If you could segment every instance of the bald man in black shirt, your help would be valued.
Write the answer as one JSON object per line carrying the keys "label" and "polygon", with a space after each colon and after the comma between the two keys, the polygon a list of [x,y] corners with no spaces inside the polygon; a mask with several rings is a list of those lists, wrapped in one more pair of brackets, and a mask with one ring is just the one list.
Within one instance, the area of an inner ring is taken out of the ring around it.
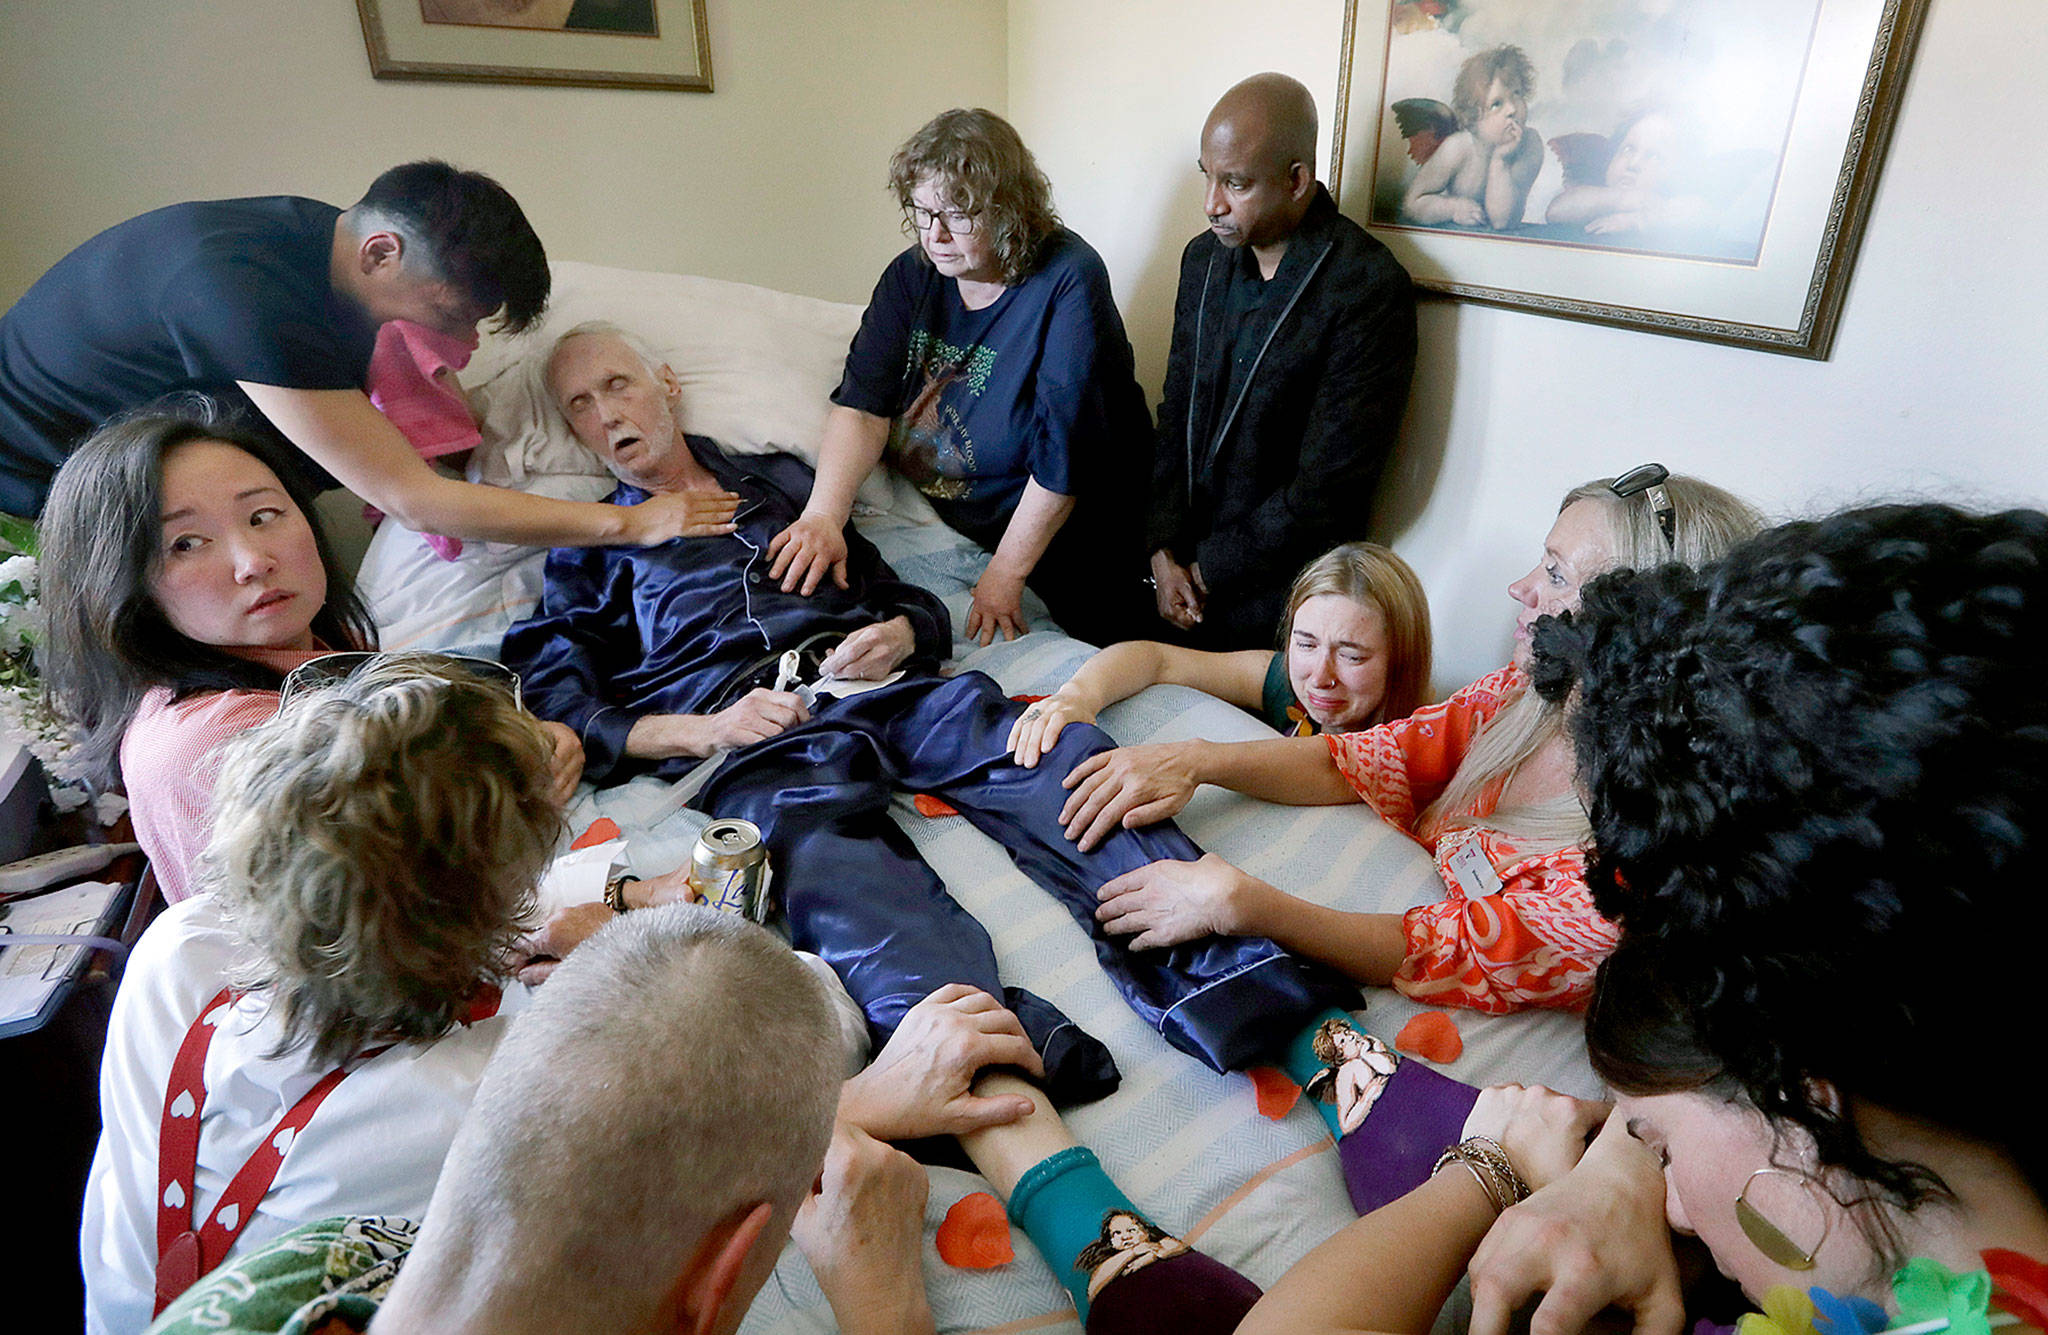
{"label": "bald man in black shirt", "polygon": [[1365,537],[1374,488],[1401,420],[1415,357],[1414,299],[1408,276],[1388,250],[1340,212],[1315,175],[1316,111],[1308,89],[1287,76],[1262,73],[1229,89],[1207,119],[1200,149],[1209,229],[1184,250],[1158,438],[1147,538],[1162,634],[1210,649],[1271,648],[1290,582],[1302,565],[1341,542]]}

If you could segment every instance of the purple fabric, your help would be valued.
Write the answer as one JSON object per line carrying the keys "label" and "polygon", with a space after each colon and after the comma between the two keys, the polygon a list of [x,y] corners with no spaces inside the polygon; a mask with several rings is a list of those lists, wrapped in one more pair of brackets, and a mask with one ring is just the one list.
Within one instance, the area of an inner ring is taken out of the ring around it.
{"label": "purple fabric", "polygon": [[1457,1143],[1480,1090],[1429,1069],[1418,1059],[1406,1058],[1392,1076],[1362,1125],[1339,1141],[1340,1162],[1352,1201],[1361,1217],[1425,1183],[1442,1151]]}
{"label": "purple fabric", "polygon": [[1139,1332],[1174,1332],[1178,1335],[1222,1335],[1234,1331],[1263,1293],[1257,1285],[1231,1268],[1199,1252],[1192,1251],[1158,1261],[1110,1281],[1091,1302],[1085,1328],[1089,1335],[1135,1335]]}

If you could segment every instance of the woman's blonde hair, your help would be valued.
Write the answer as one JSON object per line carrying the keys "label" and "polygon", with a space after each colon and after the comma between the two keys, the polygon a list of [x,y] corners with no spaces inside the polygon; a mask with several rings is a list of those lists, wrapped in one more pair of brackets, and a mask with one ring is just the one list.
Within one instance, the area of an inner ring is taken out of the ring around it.
{"label": "woman's blonde hair", "polygon": [[1306,565],[1291,586],[1286,611],[1279,628],[1279,652],[1286,653],[1296,613],[1308,599],[1331,593],[1379,609],[1385,624],[1389,649],[1385,694],[1373,722],[1404,718],[1426,701],[1432,669],[1433,643],[1427,596],[1416,573],[1399,555],[1379,544],[1357,540],[1337,546]]}
{"label": "woman's blonde hair", "polygon": [[563,826],[549,779],[550,741],[503,685],[486,682],[438,655],[391,655],[334,686],[314,691],[229,743],[216,787],[215,828],[200,865],[202,882],[234,920],[247,955],[234,982],[269,994],[284,1032],[279,1053],[306,1045],[315,1064],[343,1061],[373,1040],[435,1038],[449,1030],[515,938]]}
{"label": "woman's blonde hair", "polygon": [[[1505,784],[1509,777],[1559,732],[1563,706],[1546,703],[1531,689],[1517,692],[1479,733],[1447,787],[1417,821],[1417,834],[1429,840],[1454,827],[1471,826],[1493,829],[1529,842],[1532,853],[1588,842],[1591,833],[1587,814],[1575,791],[1539,803],[1495,809],[1489,816],[1471,816],[1490,788]],[[1606,519],[1610,559],[1602,569],[1648,569],[1676,562],[1696,568],[1716,559],[1763,528],[1763,518],[1752,506],[1725,490],[1692,477],[1670,475],[1662,484],[1673,511],[1673,535],[1667,539],[1647,490],[1618,498],[1610,488],[1614,479],[1600,479],[1570,490],[1559,505],[1558,514],[1583,500],[1598,504]],[[1601,571],[1585,571],[1585,579]]]}

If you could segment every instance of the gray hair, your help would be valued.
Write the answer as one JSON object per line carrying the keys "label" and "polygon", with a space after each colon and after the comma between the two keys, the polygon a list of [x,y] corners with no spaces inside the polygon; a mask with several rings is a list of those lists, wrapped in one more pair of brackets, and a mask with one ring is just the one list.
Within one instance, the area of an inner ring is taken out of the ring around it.
{"label": "gray hair", "polygon": [[616,340],[637,356],[648,375],[653,378],[668,362],[643,335],[607,320],[582,321],[554,338],[542,363],[542,383],[549,401],[559,409],[552,383],[552,368],[561,349],[572,340],[583,337],[606,337]]}
{"label": "gray hair", "polygon": [[829,1141],[846,1054],[824,987],[781,941],[743,919],[700,906],[672,905],[623,915],[576,949],[509,1028],[489,1062],[470,1112],[452,1146],[402,1283],[426,1284],[427,1304],[480,1292],[511,1329],[530,1326],[537,1313],[551,1330],[640,1330],[710,1227],[765,1200],[786,1224],[813,1182]]}

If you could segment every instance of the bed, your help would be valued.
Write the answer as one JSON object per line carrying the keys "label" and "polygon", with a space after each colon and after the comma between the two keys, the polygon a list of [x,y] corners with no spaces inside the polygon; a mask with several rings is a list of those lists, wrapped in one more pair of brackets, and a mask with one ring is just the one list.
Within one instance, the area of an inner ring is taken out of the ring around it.
{"label": "bed", "polygon": [[[1042,994],[1109,1047],[1124,1075],[1117,1094],[1066,1114],[1073,1131],[1097,1152],[1113,1177],[1158,1223],[1265,1285],[1354,1216],[1325,1125],[1305,1100],[1279,1119],[1260,1114],[1247,1075],[1219,1075],[1167,1045],[1126,1007],[1097,966],[1083,930],[991,841],[957,817],[924,818],[901,793],[894,814],[955,896],[989,928],[1005,981]],[[639,333],[674,367],[683,386],[683,426],[741,452],[779,448],[813,458],[826,407],[860,309],[718,280],[558,262],[548,319],[520,339],[489,340],[463,376],[486,437],[468,469],[473,479],[580,499],[600,498],[612,485],[545,403],[537,366],[558,333],[597,318]],[[1180,818],[1192,838],[1255,874],[1317,902],[1354,909],[1397,910],[1440,897],[1435,869],[1422,850],[1361,807],[1287,809],[1205,787]],[[454,562],[436,556],[419,536],[387,522],[370,545],[359,580],[388,648],[433,648],[495,656],[501,633],[539,598],[541,553],[472,542]],[[987,671],[1011,694],[1050,693],[1092,650],[1059,632],[1030,601],[1031,634],[980,649],[962,634],[970,591],[987,557],[937,521],[920,496],[899,481],[877,476],[864,485],[854,519],[901,575],[934,590],[951,609],[962,652],[950,667]],[[957,1270],[941,1262],[928,1239],[955,1201],[987,1186],[972,1173],[932,1167],[925,1276],[941,1331],[1077,1331],[1073,1308],[1050,1269],[1018,1232],[1014,1262],[992,1270]],[[1541,1012],[1499,1017],[1453,1012],[1464,1052],[1443,1070],[1470,1083],[1533,1082],[1587,1097],[1598,1096],[1575,1016]],[[685,860],[705,816],[683,809],[669,784],[644,778],[605,791],[582,790],[571,816],[576,828],[607,815],[625,832],[634,869],[661,872]],[[1263,722],[1187,688],[1160,686],[1106,710],[1100,723],[1121,742],[1271,737]],[[748,1332],[833,1330],[831,1315],[802,1257],[790,1247],[742,1328]],[[1387,989],[1369,989],[1365,1024],[1389,1041],[1421,1008]],[[1454,1302],[1439,1327],[1462,1326]]]}

